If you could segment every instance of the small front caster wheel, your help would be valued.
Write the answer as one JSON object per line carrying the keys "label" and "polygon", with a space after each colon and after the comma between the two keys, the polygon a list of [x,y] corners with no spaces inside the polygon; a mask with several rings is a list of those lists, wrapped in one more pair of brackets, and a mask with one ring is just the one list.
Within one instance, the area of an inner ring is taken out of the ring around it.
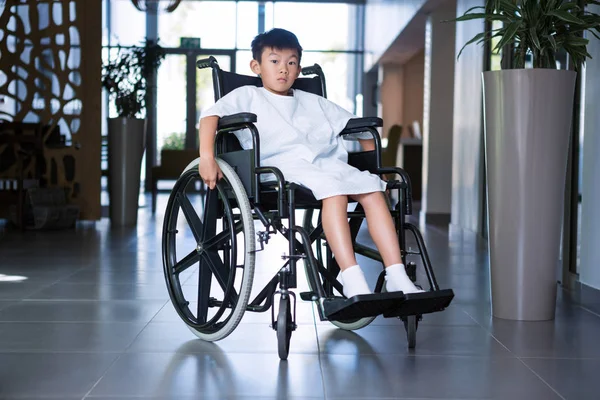
{"label": "small front caster wheel", "polygon": [[418,325],[418,318],[415,314],[404,318],[403,319],[404,324],[407,335],[408,348],[413,350],[416,346],[416,333]]}
{"label": "small front caster wheel", "polygon": [[291,334],[294,329],[294,322],[292,318],[290,303],[290,296],[281,296],[280,301],[277,321],[276,322],[276,327],[278,346],[278,353],[281,360],[286,360],[289,353]]}

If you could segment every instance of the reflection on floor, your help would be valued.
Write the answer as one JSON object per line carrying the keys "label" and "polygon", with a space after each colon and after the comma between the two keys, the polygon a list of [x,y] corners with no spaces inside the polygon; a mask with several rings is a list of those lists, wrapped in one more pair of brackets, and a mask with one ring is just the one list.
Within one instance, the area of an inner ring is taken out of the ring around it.
{"label": "reflection on floor", "polygon": [[[233,335],[217,343],[200,342],[179,320],[168,300],[161,267],[162,212],[152,218],[147,208],[141,209],[136,229],[111,229],[108,220],[80,224],[75,231],[19,233],[0,226],[0,309],[0,399],[116,399],[139,398],[180,399],[290,399],[378,399],[597,399],[600,387],[597,371],[600,367],[600,318],[559,295],[556,321],[523,323],[491,319],[489,312],[490,301],[486,246],[473,236],[429,227],[424,232],[440,285],[455,289],[456,300],[446,312],[426,316],[419,326],[416,351],[408,351],[402,322],[396,319],[376,319],[370,326],[355,332],[342,331],[316,317],[311,304],[298,302],[298,329],[292,337],[291,352],[288,362],[278,360],[275,333],[269,326],[270,314],[247,314]],[[267,281],[279,265],[282,241],[268,244],[268,251],[260,253],[257,265],[257,286]],[[360,260],[372,280],[380,266]],[[164,209],[166,196],[160,195],[158,211]]]}

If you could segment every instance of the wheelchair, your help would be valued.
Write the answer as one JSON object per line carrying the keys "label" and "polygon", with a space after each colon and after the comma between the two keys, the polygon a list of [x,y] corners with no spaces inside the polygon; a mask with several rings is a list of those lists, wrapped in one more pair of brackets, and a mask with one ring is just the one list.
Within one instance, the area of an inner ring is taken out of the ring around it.
{"label": "wheelchair", "polygon": [[[454,296],[452,289],[440,290],[423,239],[417,227],[404,220],[412,213],[411,188],[409,176],[399,167],[381,167],[381,146],[377,128],[383,126],[380,118],[358,118],[350,120],[340,135],[370,132],[375,142],[375,151],[349,152],[349,164],[378,175],[392,174],[400,179],[387,181],[387,188],[397,194],[398,202],[390,211],[394,220],[403,259],[411,280],[416,281],[417,262],[408,262],[407,257],[417,257],[429,282],[429,290],[422,293],[385,292],[383,267],[373,294],[344,298],[342,284],[336,279],[340,269],[326,241],[320,221],[320,204],[306,187],[286,181],[279,169],[260,164],[260,138],[254,114],[240,113],[220,118],[215,143],[215,155],[223,176],[213,190],[199,191],[203,184],[198,171],[199,158],[188,165],[175,184],[167,204],[162,232],[162,253],[164,270],[169,296],[176,311],[192,332],[205,341],[218,341],[232,333],[246,312],[271,312],[272,327],[276,332],[279,357],[284,361],[288,356],[292,332],[296,329],[296,313],[297,263],[302,261],[310,291],[300,293],[301,300],[314,302],[320,319],[329,321],[339,328],[353,330],[365,327],[380,315],[387,318],[402,318],[407,335],[409,348],[415,348],[418,323],[424,314],[441,311],[448,307]],[[282,266],[254,299],[250,299],[255,268],[255,255],[268,244],[271,235],[282,234],[288,241],[287,254],[282,255]],[[212,68],[215,100],[243,85],[262,86],[260,78],[221,71],[215,57],[198,60],[197,68]],[[302,69],[303,77],[297,79],[292,87],[326,97],[325,77],[319,64]],[[356,210],[348,212],[355,253],[382,262],[379,252],[357,242],[356,238],[365,215],[360,205],[356,203]],[[252,135],[253,148],[242,149],[234,133],[242,130]],[[405,249],[407,234],[413,235],[418,251]],[[305,210],[302,226],[296,224],[296,210]]]}

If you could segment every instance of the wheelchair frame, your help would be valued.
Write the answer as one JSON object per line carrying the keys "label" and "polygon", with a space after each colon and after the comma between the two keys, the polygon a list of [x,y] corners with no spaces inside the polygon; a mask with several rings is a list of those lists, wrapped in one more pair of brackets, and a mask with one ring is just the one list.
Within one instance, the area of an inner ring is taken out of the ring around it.
{"label": "wheelchair frame", "polygon": [[[235,171],[252,207],[253,219],[260,220],[265,230],[257,232],[258,242],[262,250],[272,234],[281,233],[288,241],[288,254],[283,256],[285,263],[254,299],[246,304],[243,311],[264,312],[271,310],[272,327],[277,333],[279,357],[284,360],[288,357],[291,334],[296,328],[296,295],[291,289],[297,288],[297,260],[304,260],[310,291],[300,294],[303,300],[316,302],[320,320],[327,320],[344,329],[358,329],[367,325],[378,315],[401,318],[404,322],[410,349],[415,347],[418,322],[424,314],[443,310],[449,305],[454,295],[452,290],[440,290],[422,237],[416,226],[405,221],[405,216],[412,214],[410,177],[399,167],[381,167],[381,143],[377,128],[383,126],[380,118],[359,118],[351,120],[340,136],[369,131],[375,142],[375,150],[349,153],[349,164],[378,175],[397,174],[402,180],[388,181],[388,189],[398,191],[398,202],[391,212],[395,225],[404,263],[412,280],[416,281],[416,263],[407,263],[407,256],[419,255],[429,284],[429,291],[424,293],[406,294],[399,292],[384,293],[384,271],[379,274],[374,294],[355,296],[349,299],[333,296],[334,288],[341,294],[343,289],[335,275],[339,269],[328,247],[326,259],[321,254],[321,242],[324,238],[322,225],[311,226],[310,217],[305,219],[302,226],[296,225],[295,209],[311,210],[310,215],[321,205],[312,197],[306,204],[297,203],[296,198],[307,198],[307,189],[285,180],[281,171],[275,167],[260,165],[260,137],[255,124],[256,116],[248,112],[220,118],[215,143],[215,155]],[[356,253],[382,263],[382,259],[378,252],[355,242],[356,235],[365,216],[359,204],[356,210],[348,213]],[[163,257],[170,296],[179,314],[191,328],[190,320],[183,315],[175,298],[173,285],[169,275],[168,249],[164,244],[168,233],[173,230],[166,215],[163,237]],[[212,68],[216,100],[224,94],[223,73],[215,58],[211,57],[197,62],[198,68]],[[317,79],[321,89],[321,95],[326,95],[325,79],[321,69],[317,64],[302,70],[303,75],[315,74],[315,78],[300,78],[296,82],[314,87]],[[252,137],[253,148],[243,151],[231,133],[247,128]],[[223,301],[212,300],[212,306],[234,308],[233,299],[228,298],[229,287],[225,290]],[[419,251],[406,250],[406,231],[412,232]],[[273,174],[275,183],[261,183],[260,177],[264,174]],[[279,314],[275,316],[274,301],[276,295],[280,295]],[[317,242],[317,257],[313,254],[312,245]],[[170,199],[167,212],[174,204]],[[239,199],[233,195],[233,200],[239,204]],[[259,79],[240,76],[244,79]]]}

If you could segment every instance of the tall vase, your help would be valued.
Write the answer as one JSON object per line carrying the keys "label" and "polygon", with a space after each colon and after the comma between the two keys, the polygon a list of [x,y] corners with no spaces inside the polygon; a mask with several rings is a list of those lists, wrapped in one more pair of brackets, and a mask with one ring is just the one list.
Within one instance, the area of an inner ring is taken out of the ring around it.
{"label": "tall vase", "polygon": [[115,226],[131,226],[137,223],[138,202],[140,190],[141,163],[145,147],[145,141],[146,121],[141,119],[121,118],[110,118],[108,122],[108,138],[109,196],[110,200],[109,211],[111,224]]}
{"label": "tall vase", "polygon": [[576,72],[542,69],[496,71],[483,73],[486,159],[487,175],[490,265],[491,273],[492,311],[495,317],[516,320],[549,320],[554,318],[555,313],[561,229],[567,158],[572,117]]}

